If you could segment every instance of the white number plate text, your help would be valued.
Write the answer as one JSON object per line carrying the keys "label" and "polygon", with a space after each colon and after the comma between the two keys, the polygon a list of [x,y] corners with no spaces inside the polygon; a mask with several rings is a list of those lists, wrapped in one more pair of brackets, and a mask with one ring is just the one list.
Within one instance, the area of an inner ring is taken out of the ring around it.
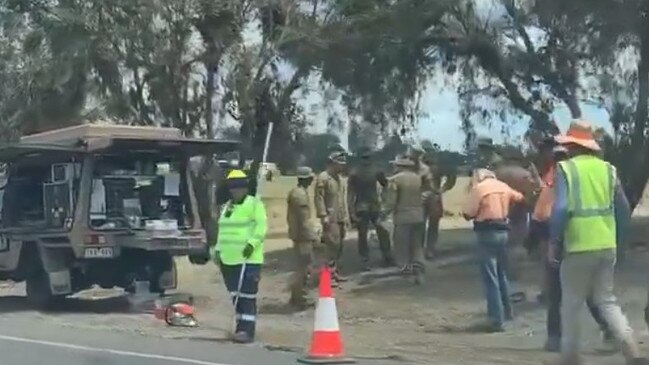
{"label": "white number plate text", "polygon": [[84,255],[85,258],[112,258],[113,256],[113,248],[111,247],[94,247],[90,248],[85,248]]}

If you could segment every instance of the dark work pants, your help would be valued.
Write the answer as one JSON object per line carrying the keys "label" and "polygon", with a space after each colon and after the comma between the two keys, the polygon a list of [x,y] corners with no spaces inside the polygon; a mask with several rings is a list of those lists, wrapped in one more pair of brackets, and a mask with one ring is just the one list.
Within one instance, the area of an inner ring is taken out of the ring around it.
{"label": "dark work pants", "polygon": [[257,302],[258,284],[260,279],[261,265],[257,264],[247,264],[242,283],[240,292],[237,291],[242,265],[227,265],[222,263],[220,267],[225,283],[225,284],[234,304],[235,299],[238,293],[239,297],[235,310],[237,323],[236,328],[236,332],[244,332],[254,339],[255,335],[257,307]]}
{"label": "dark work pants", "polygon": [[[547,280],[547,296],[548,300],[547,317],[547,336],[561,338],[561,317],[560,313],[561,303],[561,290],[560,271],[559,267],[553,267],[546,262],[545,268]],[[593,318],[598,324],[600,328],[605,334],[609,334],[609,327],[605,321],[598,307],[594,305],[592,297],[589,297],[587,301],[587,306]]]}
{"label": "dark work pants", "polygon": [[368,232],[371,224],[375,227],[375,228],[381,252],[384,259],[388,259],[391,257],[390,236],[389,232],[382,225],[378,224],[379,213],[377,212],[362,211],[364,212],[357,212],[358,223],[357,221],[358,229],[358,251],[360,256],[365,260],[369,260]]}

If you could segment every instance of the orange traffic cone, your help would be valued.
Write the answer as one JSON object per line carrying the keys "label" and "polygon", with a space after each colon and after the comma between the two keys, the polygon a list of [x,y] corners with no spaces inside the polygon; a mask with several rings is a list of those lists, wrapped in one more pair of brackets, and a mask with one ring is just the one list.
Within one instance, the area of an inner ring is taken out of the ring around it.
{"label": "orange traffic cone", "polygon": [[333,296],[331,271],[328,267],[324,267],[321,272],[319,291],[319,299],[316,308],[313,334],[310,351],[307,355],[299,359],[298,362],[309,364],[344,364],[355,363],[355,360],[344,357],[344,348],[339,326],[335,300]]}

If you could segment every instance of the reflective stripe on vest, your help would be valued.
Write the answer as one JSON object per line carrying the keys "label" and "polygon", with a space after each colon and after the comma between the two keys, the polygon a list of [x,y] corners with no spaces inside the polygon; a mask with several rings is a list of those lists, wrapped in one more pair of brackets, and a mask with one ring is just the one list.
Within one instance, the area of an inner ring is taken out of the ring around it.
{"label": "reflective stripe on vest", "polygon": [[610,193],[610,200],[606,207],[584,207],[582,200],[581,183],[577,166],[574,160],[567,160],[566,163],[571,179],[569,179],[570,183],[569,190],[570,206],[570,217],[595,217],[613,215],[614,213],[614,195],[615,191],[614,187],[615,181],[614,171],[611,165],[607,165],[608,173],[608,177]]}
{"label": "reflective stripe on vest", "polygon": [[566,177],[568,194],[568,210],[569,216],[564,237],[566,251],[572,253],[594,251],[616,248],[616,232],[614,200],[616,178],[614,168],[609,164],[594,156],[577,156],[569,160],[558,163]]}
{"label": "reflective stripe on vest", "polygon": [[[220,253],[212,252],[213,259],[218,257],[223,264],[230,265],[237,265],[245,262],[253,264],[262,264],[264,260],[263,253],[263,245],[264,237],[260,235],[267,230],[266,221],[256,221],[257,213],[264,213],[263,203],[257,198],[252,196],[247,196],[241,204],[233,205],[229,201],[221,213],[218,223],[218,234],[217,243],[212,249]],[[255,247],[251,256],[247,260],[243,256],[243,251],[247,244],[255,242]],[[264,226],[263,230],[258,229]]]}

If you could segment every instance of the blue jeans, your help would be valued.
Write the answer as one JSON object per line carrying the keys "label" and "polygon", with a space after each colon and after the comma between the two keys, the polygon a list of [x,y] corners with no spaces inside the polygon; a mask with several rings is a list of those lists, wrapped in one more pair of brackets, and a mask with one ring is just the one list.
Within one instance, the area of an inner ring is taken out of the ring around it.
{"label": "blue jeans", "polygon": [[486,292],[487,310],[491,324],[497,326],[502,326],[505,320],[511,320],[513,315],[509,293],[509,285],[506,273],[507,250],[508,232],[503,230],[487,230],[483,231],[476,231],[479,261],[481,274]]}

